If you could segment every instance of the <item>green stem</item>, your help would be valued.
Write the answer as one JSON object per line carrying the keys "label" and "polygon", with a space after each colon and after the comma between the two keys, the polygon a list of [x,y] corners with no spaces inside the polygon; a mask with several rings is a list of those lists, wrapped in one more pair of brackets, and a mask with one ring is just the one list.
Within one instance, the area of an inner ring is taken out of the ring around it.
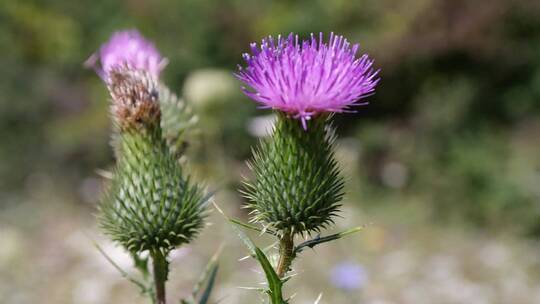
{"label": "green stem", "polygon": [[156,302],[158,304],[166,304],[166,293],[165,284],[167,280],[168,274],[168,263],[166,255],[161,250],[151,251],[151,253],[153,264],[153,271],[155,288]]}
{"label": "green stem", "polygon": [[283,235],[280,240],[279,251],[280,256],[277,268],[277,273],[280,278],[283,278],[289,270],[291,265],[294,258],[294,235],[289,231],[285,231]]}

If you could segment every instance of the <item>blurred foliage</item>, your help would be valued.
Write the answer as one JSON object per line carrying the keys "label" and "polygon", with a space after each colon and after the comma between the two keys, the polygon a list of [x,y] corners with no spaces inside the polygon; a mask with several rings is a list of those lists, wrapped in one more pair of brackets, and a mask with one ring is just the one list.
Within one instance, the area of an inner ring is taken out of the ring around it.
{"label": "blurred foliage", "polygon": [[338,117],[337,126],[342,137],[358,142],[360,158],[350,184],[352,196],[359,195],[362,207],[370,207],[385,202],[396,204],[394,196],[413,197],[436,218],[455,219],[490,227],[508,224],[527,231],[540,230],[540,126],[540,4],[533,1],[489,1],[444,0],[368,1],[278,0],[274,1],[212,0],[107,1],[28,0],[0,2],[0,65],[4,68],[0,77],[0,158],[0,209],[31,191],[33,176],[48,178],[77,195],[82,182],[98,168],[110,166],[112,158],[108,144],[109,123],[106,92],[98,77],[82,67],[82,63],[116,29],[135,27],[151,38],[170,61],[164,75],[165,82],[194,106],[200,116],[200,143],[193,142],[191,149],[200,171],[229,186],[235,186],[242,172],[242,165],[256,139],[247,132],[246,125],[252,116],[263,114],[238,91],[239,84],[230,75],[250,42],[269,34],[296,32],[304,36],[312,32],[337,32],[362,43],[362,48],[372,56],[381,70],[382,81],[375,95],[369,98],[370,105],[359,109],[357,113]]}

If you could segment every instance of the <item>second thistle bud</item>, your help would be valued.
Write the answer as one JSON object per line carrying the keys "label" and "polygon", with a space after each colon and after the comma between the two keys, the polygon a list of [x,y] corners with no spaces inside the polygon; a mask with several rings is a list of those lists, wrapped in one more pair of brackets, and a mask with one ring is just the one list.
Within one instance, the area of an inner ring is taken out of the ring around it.
{"label": "second thistle bud", "polygon": [[202,189],[184,176],[175,156],[171,154],[168,146],[163,138],[160,123],[160,110],[154,78],[142,71],[134,71],[127,67],[113,70],[110,74],[109,90],[112,98],[112,115],[119,132],[117,140],[118,158],[115,174],[99,214],[101,225],[110,236],[129,250],[135,252],[149,250],[154,252],[171,249],[191,240],[202,229],[206,203]]}

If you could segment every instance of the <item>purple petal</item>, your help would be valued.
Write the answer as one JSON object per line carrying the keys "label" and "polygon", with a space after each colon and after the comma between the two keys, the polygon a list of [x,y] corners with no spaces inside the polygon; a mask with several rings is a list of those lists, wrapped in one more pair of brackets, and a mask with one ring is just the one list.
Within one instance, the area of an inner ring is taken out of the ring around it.
{"label": "purple petal", "polygon": [[287,113],[301,120],[303,127],[307,129],[307,122],[311,117],[324,112],[350,112],[350,107],[365,104],[358,101],[373,93],[379,80],[377,76],[379,71],[372,68],[373,62],[367,55],[355,56],[359,50],[359,45],[350,43],[344,37],[330,33],[328,43],[324,41],[322,32],[318,36],[311,34],[308,40],[300,41],[297,35],[291,33],[284,39],[280,34],[276,40],[270,36],[263,39],[259,46],[255,43],[250,44],[251,55],[243,55],[247,65],[246,68],[239,67],[239,72],[234,75],[249,87],[244,93],[259,103]]}

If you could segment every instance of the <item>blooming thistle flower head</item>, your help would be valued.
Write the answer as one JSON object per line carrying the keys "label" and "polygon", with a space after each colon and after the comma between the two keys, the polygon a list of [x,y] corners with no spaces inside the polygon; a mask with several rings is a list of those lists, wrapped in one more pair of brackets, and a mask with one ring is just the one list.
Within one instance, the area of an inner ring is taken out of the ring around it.
{"label": "blooming thistle flower head", "polygon": [[161,71],[167,65],[167,59],[163,58],[153,43],[147,40],[136,30],[117,31],[112,35],[110,39],[105,43],[85,62],[85,66],[94,68],[99,76],[106,82],[110,82],[110,72],[119,66],[126,66],[132,69],[147,71],[153,77],[157,79]]}
{"label": "blooming thistle flower head", "polygon": [[276,109],[302,121],[302,125],[306,130],[306,121],[320,113],[331,112],[343,112],[350,111],[351,106],[364,104],[358,100],[374,92],[376,86],[379,80],[377,76],[378,72],[372,69],[373,61],[366,55],[356,56],[359,49],[359,44],[352,45],[342,36],[338,36],[331,33],[326,43],[321,32],[317,38],[312,34],[310,39],[299,42],[299,36],[291,34],[285,39],[279,35],[276,41],[270,36],[262,40],[260,47],[255,43],[251,44],[251,54],[246,53],[243,56],[247,64],[246,68],[240,67],[236,77],[251,88],[242,88],[245,94],[261,104],[265,108]]}

